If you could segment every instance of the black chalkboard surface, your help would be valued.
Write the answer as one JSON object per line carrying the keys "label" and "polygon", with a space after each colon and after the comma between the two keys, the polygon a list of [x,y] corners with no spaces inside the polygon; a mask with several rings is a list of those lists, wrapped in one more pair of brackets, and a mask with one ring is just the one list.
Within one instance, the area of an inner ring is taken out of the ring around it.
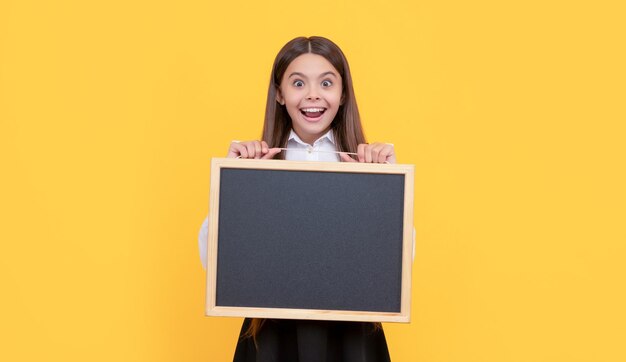
{"label": "black chalkboard surface", "polygon": [[207,315],[274,318],[409,322],[410,275],[412,246],[413,166],[349,163],[304,162],[268,160],[213,159],[212,169],[207,287]]}

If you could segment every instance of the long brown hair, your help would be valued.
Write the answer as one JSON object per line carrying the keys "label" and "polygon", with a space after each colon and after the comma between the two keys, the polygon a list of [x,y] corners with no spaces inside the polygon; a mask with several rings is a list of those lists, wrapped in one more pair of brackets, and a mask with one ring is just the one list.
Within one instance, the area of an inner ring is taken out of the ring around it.
{"label": "long brown hair", "polygon": [[[278,104],[276,96],[284,74],[287,68],[292,61],[302,54],[311,53],[322,56],[329,61],[339,73],[342,79],[342,93],[343,101],[331,125],[338,151],[357,152],[358,144],[366,143],[355,96],[350,69],[346,57],[338,46],[327,38],[316,36],[295,38],[284,45],[277,55],[272,68],[267,99],[264,125],[262,135],[262,140],[266,141],[270,147],[285,147],[292,127],[292,122],[285,106]],[[253,318],[243,336],[255,338],[265,323],[264,319]],[[376,330],[382,328],[380,323],[372,323],[372,329]],[[284,159],[284,151],[275,156],[275,158]]]}
{"label": "long brown hair", "polygon": [[[270,147],[285,147],[292,127],[292,122],[285,106],[278,104],[276,96],[284,74],[290,63],[300,55],[310,53],[322,56],[329,61],[339,73],[342,79],[342,93],[343,101],[331,125],[335,138],[338,151],[356,152],[358,144],[366,143],[362,127],[353,87],[351,74],[346,57],[338,46],[327,38],[316,36],[295,38],[284,45],[277,55],[272,68],[266,106],[265,118],[262,136],[262,140],[266,141]],[[284,159],[284,151],[274,157]]]}

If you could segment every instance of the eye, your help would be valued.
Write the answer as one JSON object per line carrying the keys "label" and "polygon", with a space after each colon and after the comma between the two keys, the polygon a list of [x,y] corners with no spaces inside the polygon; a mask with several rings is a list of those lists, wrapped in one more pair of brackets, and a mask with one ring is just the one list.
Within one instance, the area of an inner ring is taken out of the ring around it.
{"label": "eye", "polygon": [[304,82],[300,80],[297,80],[293,82],[293,85],[296,87],[300,87],[304,86]]}
{"label": "eye", "polygon": [[325,80],[321,83],[323,87],[328,87],[332,86],[333,82],[332,84],[332,81],[328,80]]}

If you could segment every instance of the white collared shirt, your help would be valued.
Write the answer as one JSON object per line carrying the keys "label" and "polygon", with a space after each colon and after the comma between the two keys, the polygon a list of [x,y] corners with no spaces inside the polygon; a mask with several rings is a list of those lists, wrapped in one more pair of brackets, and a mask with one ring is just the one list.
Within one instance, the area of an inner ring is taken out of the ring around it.
{"label": "white collared shirt", "polygon": [[311,145],[301,140],[301,139],[292,128],[289,136],[285,153],[285,159],[295,161],[317,161],[336,162],[340,161],[339,155],[333,152],[337,150],[332,130],[330,130]]}

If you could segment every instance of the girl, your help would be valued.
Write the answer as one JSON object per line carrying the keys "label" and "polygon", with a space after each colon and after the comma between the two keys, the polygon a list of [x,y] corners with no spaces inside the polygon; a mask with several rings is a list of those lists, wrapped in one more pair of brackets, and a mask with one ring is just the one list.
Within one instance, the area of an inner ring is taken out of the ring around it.
{"label": "girl", "polygon": [[[263,133],[260,141],[232,142],[226,156],[230,158],[242,158],[383,163],[395,163],[394,146],[386,143],[367,144],[363,133],[347,60],[338,46],[326,38],[315,37],[301,37],[293,39],[282,48],[274,61],[268,93]],[[234,362],[278,362],[385,361],[390,360],[384,333],[379,323],[245,319],[234,355]],[[202,261],[206,269],[207,218],[202,227],[199,239]],[[356,161],[346,153],[357,153]]]}

